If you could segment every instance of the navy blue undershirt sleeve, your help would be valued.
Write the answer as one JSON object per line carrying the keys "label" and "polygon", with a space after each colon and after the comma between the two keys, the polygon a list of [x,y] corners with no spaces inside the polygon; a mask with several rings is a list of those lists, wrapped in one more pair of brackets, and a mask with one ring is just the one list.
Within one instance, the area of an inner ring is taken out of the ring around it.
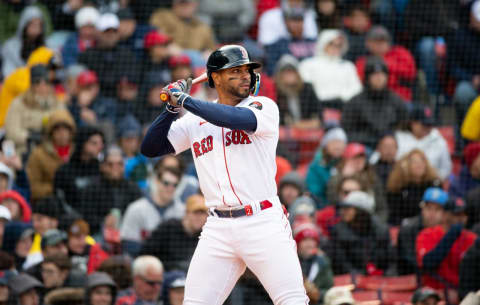
{"label": "navy blue undershirt sleeve", "polygon": [[427,253],[423,258],[423,269],[432,271],[436,270],[441,263],[448,254],[450,250],[454,243],[460,235],[464,227],[460,224],[454,224],[444,236],[434,249]]}
{"label": "navy blue undershirt sleeve", "polygon": [[146,156],[151,158],[160,156],[176,152],[167,137],[170,127],[177,115],[164,110],[154,121],[149,128],[142,142],[140,150],[142,154]]}
{"label": "navy blue undershirt sleeve", "polygon": [[255,115],[252,110],[244,107],[237,107],[215,103],[206,102],[188,97],[184,102],[183,107],[192,113],[219,127],[225,127],[231,129],[244,130],[254,132],[257,127],[257,120]]}

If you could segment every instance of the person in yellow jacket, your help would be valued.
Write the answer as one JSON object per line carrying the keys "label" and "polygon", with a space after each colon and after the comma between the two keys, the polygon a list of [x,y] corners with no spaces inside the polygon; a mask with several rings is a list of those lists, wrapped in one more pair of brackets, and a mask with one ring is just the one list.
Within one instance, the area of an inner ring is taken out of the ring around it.
{"label": "person in yellow jacket", "polygon": [[5,80],[0,93],[0,127],[3,127],[5,123],[5,119],[12,101],[21,94],[27,91],[30,87],[30,68],[35,65],[41,64],[48,65],[54,57],[55,55],[54,51],[46,47],[39,47],[31,54],[27,62],[27,66],[18,69],[8,76]]}
{"label": "person in yellow jacket", "polygon": [[477,97],[471,105],[466,115],[461,128],[461,133],[464,138],[471,141],[480,141],[480,97]]}

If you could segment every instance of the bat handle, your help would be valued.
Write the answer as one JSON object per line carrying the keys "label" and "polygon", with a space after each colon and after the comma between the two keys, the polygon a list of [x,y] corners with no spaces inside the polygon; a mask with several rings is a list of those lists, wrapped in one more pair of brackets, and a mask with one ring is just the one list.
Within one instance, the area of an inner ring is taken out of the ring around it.
{"label": "bat handle", "polygon": [[167,102],[171,99],[170,98],[167,92],[166,91],[162,91],[160,94],[160,100],[163,102]]}

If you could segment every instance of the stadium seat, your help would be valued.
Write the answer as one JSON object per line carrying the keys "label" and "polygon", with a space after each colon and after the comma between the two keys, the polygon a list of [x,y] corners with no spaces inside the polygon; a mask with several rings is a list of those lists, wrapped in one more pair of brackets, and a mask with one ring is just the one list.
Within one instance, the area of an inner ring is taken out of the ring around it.
{"label": "stadium seat", "polygon": [[413,291],[418,287],[417,282],[417,278],[415,274],[410,275],[400,276],[393,277],[375,276],[370,276],[356,275],[356,287],[360,289],[371,290],[393,291]]}
{"label": "stadium seat", "polygon": [[381,295],[382,304],[386,305],[403,304],[409,303],[413,294],[414,293],[410,291],[408,292],[388,291],[383,291],[382,290]]}
{"label": "stadium seat", "polygon": [[334,276],[334,286],[344,286],[353,284],[352,274],[344,274],[342,275],[338,275]]}
{"label": "stadium seat", "polygon": [[355,301],[360,302],[373,301],[380,300],[378,293],[378,291],[367,290],[365,291],[353,291],[352,294]]}
{"label": "stadium seat", "polygon": [[389,228],[390,238],[392,246],[396,246],[398,242],[399,226],[393,226]]}

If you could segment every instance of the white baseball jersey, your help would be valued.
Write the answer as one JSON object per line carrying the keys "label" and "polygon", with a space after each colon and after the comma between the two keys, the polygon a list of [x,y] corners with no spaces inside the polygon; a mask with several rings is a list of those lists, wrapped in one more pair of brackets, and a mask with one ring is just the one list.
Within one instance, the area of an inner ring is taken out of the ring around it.
{"label": "white baseball jersey", "polygon": [[245,205],[276,197],[277,191],[275,180],[276,168],[276,150],[279,134],[279,111],[275,102],[266,97],[255,97],[251,96],[241,101],[236,107],[245,107],[252,110],[257,120],[257,128],[255,132],[249,132],[241,130],[233,130],[216,126],[189,112],[181,118],[173,122],[168,133],[168,139],[178,154],[191,147],[191,149],[200,183],[200,187],[209,207]]}

